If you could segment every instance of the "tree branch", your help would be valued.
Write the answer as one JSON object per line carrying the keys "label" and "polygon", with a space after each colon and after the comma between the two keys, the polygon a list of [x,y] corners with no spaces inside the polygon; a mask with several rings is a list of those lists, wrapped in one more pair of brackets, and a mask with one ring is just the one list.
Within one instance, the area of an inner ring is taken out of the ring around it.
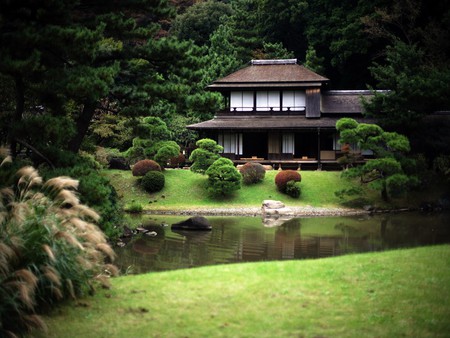
{"label": "tree branch", "polygon": [[45,161],[52,169],[55,169],[55,167],[53,163],[45,156],[34,147],[26,142],[20,139],[16,138],[13,139],[18,143],[29,149],[39,157]]}

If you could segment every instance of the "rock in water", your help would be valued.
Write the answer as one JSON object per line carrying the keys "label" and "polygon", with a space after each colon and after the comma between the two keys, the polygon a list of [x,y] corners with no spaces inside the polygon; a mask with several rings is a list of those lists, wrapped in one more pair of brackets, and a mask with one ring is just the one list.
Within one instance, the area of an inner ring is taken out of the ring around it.
{"label": "rock in water", "polygon": [[197,217],[192,217],[184,221],[173,224],[171,228],[177,230],[211,230],[212,228],[208,220],[204,217],[200,216],[195,216]]}

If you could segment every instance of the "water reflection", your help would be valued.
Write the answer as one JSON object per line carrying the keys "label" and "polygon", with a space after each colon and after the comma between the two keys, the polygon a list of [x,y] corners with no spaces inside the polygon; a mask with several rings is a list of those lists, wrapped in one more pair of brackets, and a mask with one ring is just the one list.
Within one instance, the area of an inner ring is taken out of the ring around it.
{"label": "water reflection", "polygon": [[265,227],[259,217],[207,217],[212,225],[212,231],[172,231],[169,225],[187,218],[176,216],[144,216],[134,221],[156,232],[156,236],[150,237],[143,234],[135,236],[125,247],[116,249],[119,257],[116,263],[124,271],[139,273],[168,270],[226,263],[329,257],[348,253],[376,251],[404,247],[410,247],[443,243],[450,243],[450,213],[440,213],[428,215],[416,213],[404,213],[357,217],[297,218],[285,222],[277,227]]}

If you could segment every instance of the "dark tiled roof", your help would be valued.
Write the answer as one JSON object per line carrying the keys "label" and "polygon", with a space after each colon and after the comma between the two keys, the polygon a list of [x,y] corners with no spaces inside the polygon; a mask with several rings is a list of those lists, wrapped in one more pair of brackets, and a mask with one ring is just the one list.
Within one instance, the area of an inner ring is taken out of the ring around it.
{"label": "dark tiled roof", "polygon": [[289,63],[287,64],[272,64],[252,64],[229,75],[214,82],[214,83],[208,87],[212,89],[217,88],[243,87],[268,86],[279,86],[280,84],[283,86],[304,86],[307,84],[314,86],[319,86],[324,82],[329,81],[328,79],[309,70],[301,65]]}
{"label": "dark tiled roof", "polygon": [[369,100],[374,96],[369,90],[334,90],[332,91],[322,91],[321,102],[321,109],[322,113],[360,113],[364,111],[361,101],[362,98]]}
{"label": "dark tiled roof", "polygon": [[[319,128],[334,128],[339,117],[324,117],[316,119],[309,119],[304,116],[242,116],[238,117],[220,117],[207,121],[187,126],[188,129],[201,130],[213,130],[217,129],[224,130],[239,130],[262,129],[304,129],[321,127]],[[361,123],[374,123],[375,119],[363,118],[356,118],[354,119]]]}

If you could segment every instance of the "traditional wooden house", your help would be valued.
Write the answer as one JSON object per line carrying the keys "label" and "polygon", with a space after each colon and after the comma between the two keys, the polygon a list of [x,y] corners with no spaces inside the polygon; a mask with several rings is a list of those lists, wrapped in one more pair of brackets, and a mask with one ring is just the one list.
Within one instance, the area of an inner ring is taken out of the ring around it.
{"label": "traditional wooden house", "polygon": [[250,65],[214,82],[209,86],[209,90],[220,92],[224,96],[226,109],[218,112],[212,120],[190,125],[189,129],[197,130],[201,136],[214,139],[225,148],[223,155],[239,163],[255,160],[261,163],[279,165],[285,164],[310,165],[321,168],[323,163],[335,164],[341,150],[335,126],[338,119],[342,117],[351,117],[360,122],[371,123],[370,119],[363,118],[362,111],[361,97],[370,98],[370,91],[340,90],[325,90],[329,79],[317,74],[298,64],[296,58],[286,60],[252,60]]}

